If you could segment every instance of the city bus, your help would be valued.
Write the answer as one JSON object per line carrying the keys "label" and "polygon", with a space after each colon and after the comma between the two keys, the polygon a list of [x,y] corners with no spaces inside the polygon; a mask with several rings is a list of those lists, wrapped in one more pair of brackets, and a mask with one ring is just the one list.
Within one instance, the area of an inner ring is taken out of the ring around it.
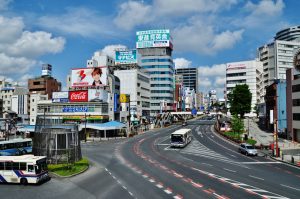
{"label": "city bus", "polygon": [[0,141],[0,156],[13,156],[27,154],[32,153],[32,139],[28,138],[24,139],[14,139],[6,141]]}
{"label": "city bus", "polygon": [[5,183],[19,183],[25,185],[29,183],[32,184],[36,184],[46,180],[50,179],[48,174],[46,156],[23,155],[21,156],[0,156],[0,182]]}
{"label": "city bus", "polygon": [[179,129],[181,130],[177,130],[171,134],[171,147],[184,147],[191,142],[192,138],[192,134],[191,129]]}

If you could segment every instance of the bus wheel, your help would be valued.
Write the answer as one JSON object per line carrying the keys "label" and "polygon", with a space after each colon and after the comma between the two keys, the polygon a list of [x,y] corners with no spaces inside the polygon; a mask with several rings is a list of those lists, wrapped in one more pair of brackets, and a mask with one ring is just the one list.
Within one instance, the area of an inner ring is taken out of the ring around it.
{"label": "bus wheel", "polygon": [[27,179],[25,178],[21,178],[20,183],[23,185],[27,185],[28,183]]}

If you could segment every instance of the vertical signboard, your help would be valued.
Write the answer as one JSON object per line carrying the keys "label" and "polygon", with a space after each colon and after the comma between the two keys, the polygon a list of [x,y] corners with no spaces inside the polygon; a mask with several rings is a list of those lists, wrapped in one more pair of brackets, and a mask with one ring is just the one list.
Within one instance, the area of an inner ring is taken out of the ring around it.
{"label": "vertical signboard", "polygon": [[114,96],[114,112],[118,112],[118,109],[119,105],[118,107],[119,103],[119,97],[120,95],[115,93]]}

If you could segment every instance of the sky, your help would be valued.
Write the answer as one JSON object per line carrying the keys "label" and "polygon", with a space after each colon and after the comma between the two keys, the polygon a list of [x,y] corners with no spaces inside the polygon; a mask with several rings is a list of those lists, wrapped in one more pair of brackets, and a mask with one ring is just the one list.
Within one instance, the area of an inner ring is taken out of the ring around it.
{"label": "sky", "polygon": [[240,61],[252,60],[256,58],[256,52],[257,48],[272,41],[277,31],[288,27],[300,25],[299,14],[300,1],[292,0],[143,0],[138,1],[132,0],[112,0],[108,1],[86,0],[0,0],[0,78],[15,82],[26,87],[28,78],[36,77],[41,75],[41,64],[46,63],[53,65],[53,76],[66,86],[66,77],[72,68],[86,67],[86,61],[92,57],[94,52],[101,51],[113,57],[115,48],[135,48],[136,31],[165,28],[170,29],[174,44],[173,57],[176,68],[199,67],[199,90],[205,93],[212,89],[216,90],[219,97],[223,97],[226,69],[226,63]]}

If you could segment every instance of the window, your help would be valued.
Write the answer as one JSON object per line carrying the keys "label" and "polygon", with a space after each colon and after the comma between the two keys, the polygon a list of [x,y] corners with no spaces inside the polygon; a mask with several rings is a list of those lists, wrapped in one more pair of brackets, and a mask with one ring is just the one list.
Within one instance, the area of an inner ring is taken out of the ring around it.
{"label": "window", "polygon": [[33,165],[28,165],[28,172],[33,172],[34,170],[34,169]]}
{"label": "window", "polygon": [[19,165],[20,167],[19,162],[13,162],[12,166],[13,170],[19,170]]}
{"label": "window", "polygon": [[25,171],[26,169],[26,163],[20,163],[20,170],[21,170]]}
{"label": "window", "polygon": [[0,170],[4,170],[4,162],[0,162]]}
{"label": "window", "polygon": [[5,170],[12,170],[12,162],[5,162]]}
{"label": "window", "polygon": [[32,102],[34,102],[34,99],[32,99]]}

